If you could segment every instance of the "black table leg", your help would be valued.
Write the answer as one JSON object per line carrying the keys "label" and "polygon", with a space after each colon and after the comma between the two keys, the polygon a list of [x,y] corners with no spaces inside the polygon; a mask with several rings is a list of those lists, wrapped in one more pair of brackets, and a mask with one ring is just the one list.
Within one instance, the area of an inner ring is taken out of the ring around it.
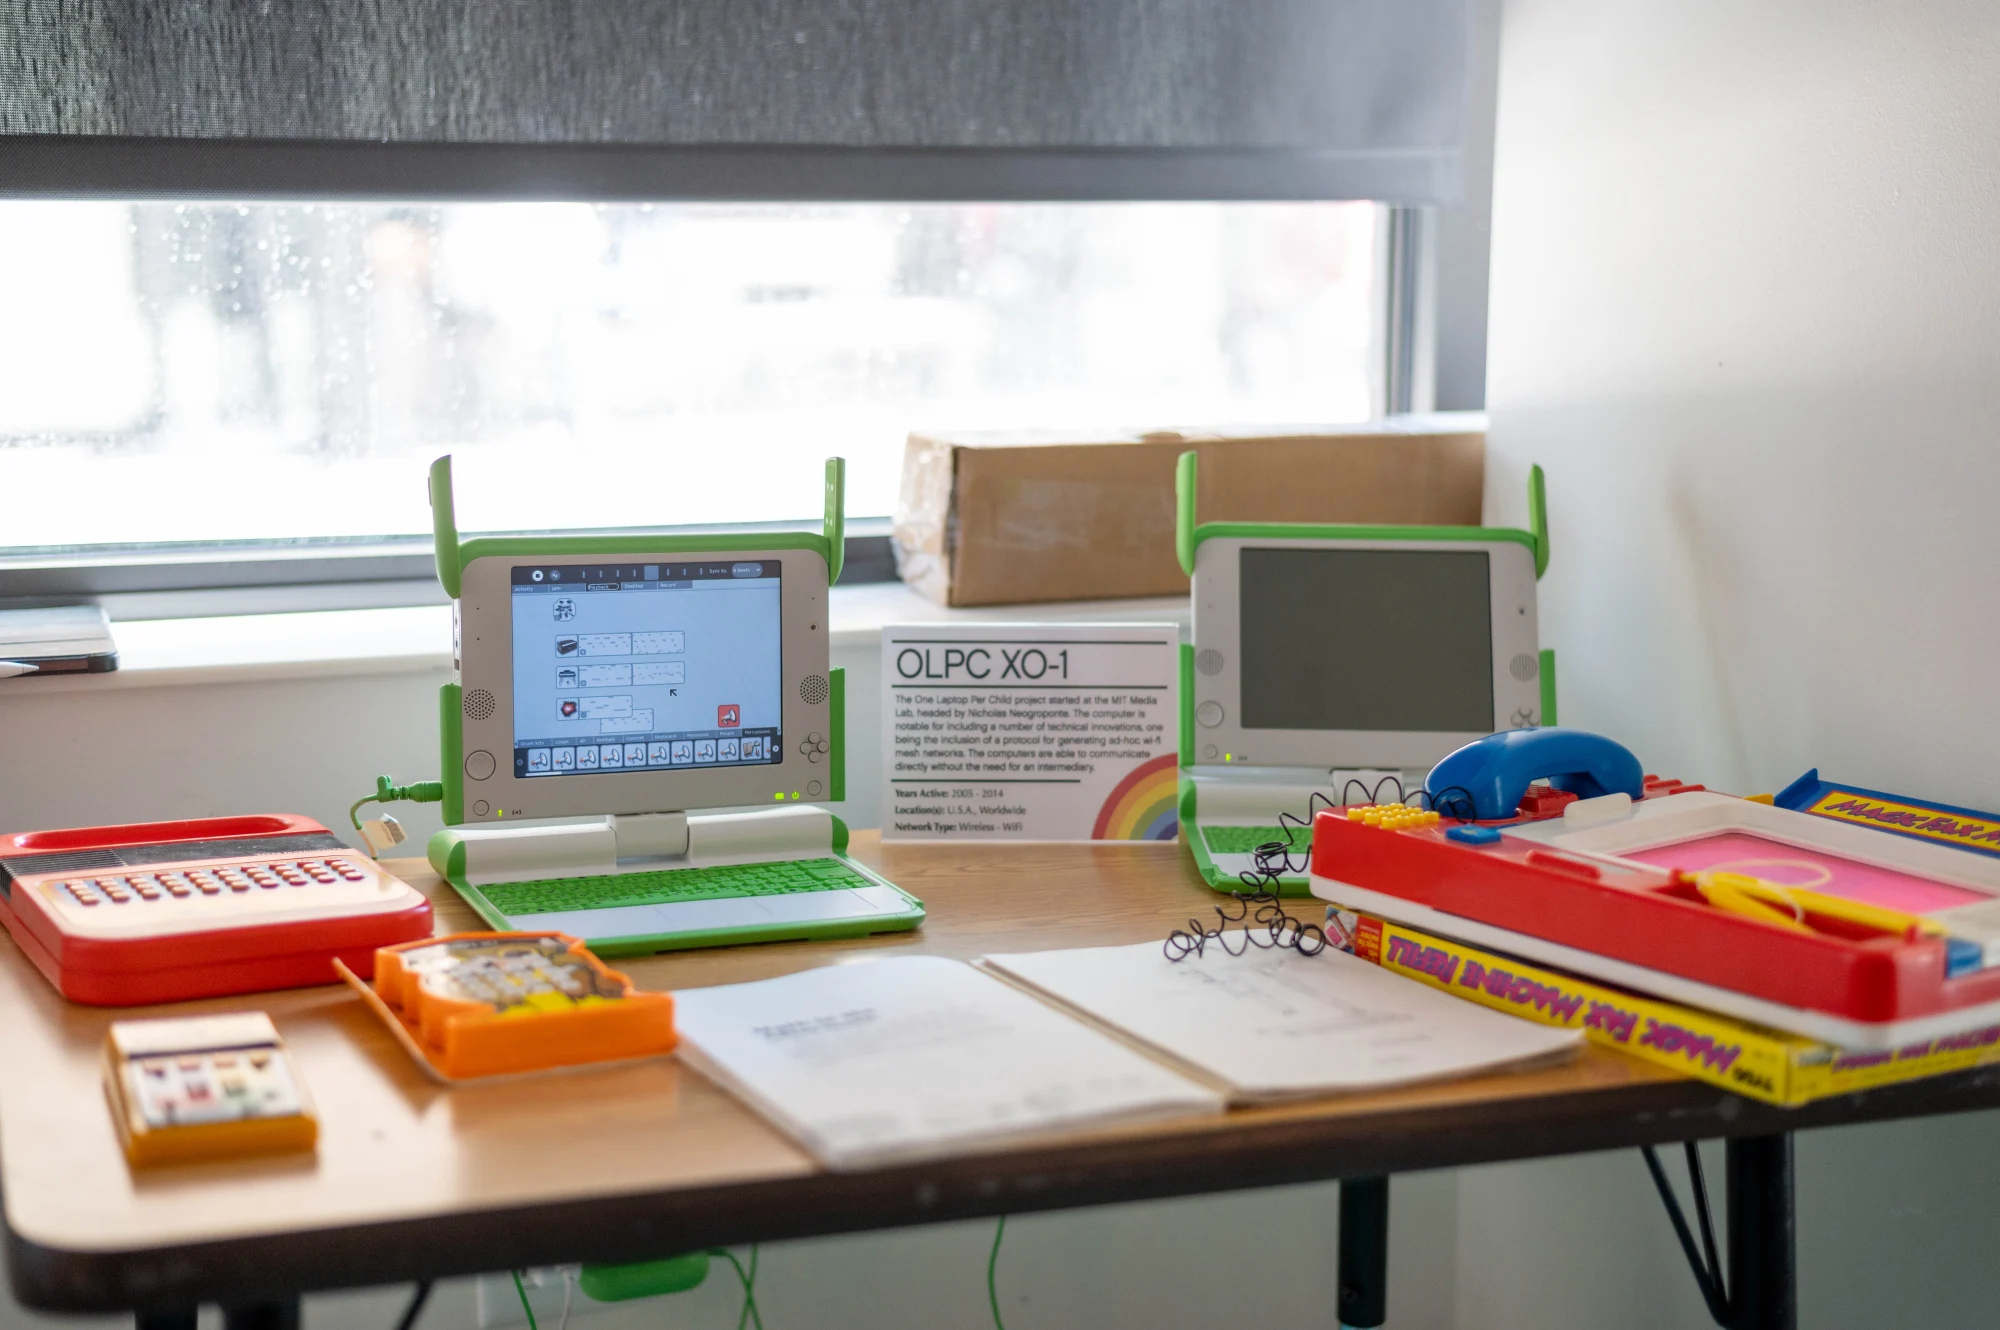
{"label": "black table leg", "polygon": [[1728,1282],[1729,1330],[1797,1330],[1794,1171],[1790,1134],[1729,1140],[1726,1145],[1729,1276]]}
{"label": "black table leg", "polygon": [[299,1330],[301,1321],[300,1304],[296,1298],[281,1301],[228,1305],[223,1308],[225,1330]]}
{"label": "black table leg", "polygon": [[1345,1179],[1340,1185],[1339,1212],[1338,1307],[1340,1325],[1361,1330],[1381,1326],[1386,1318],[1389,1178],[1380,1176]]}
{"label": "black table leg", "polygon": [[194,1307],[169,1311],[143,1311],[134,1314],[135,1330],[197,1330],[197,1313]]}

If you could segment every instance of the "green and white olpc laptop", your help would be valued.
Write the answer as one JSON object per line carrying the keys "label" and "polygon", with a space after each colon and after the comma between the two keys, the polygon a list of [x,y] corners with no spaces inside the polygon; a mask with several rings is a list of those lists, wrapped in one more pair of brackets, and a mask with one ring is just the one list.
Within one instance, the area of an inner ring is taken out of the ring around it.
{"label": "green and white olpc laptop", "polygon": [[[429,861],[495,929],[564,931],[611,955],[749,942],[841,937],[914,928],[924,918],[921,903],[845,856],[847,828],[816,801],[844,798],[844,694],[842,672],[829,669],[828,594],[843,555],[843,462],[829,459],[821,533],[458,537],[449,456],[434,463],[430,478],[439,580],[454,601],[456,677],[440,694],[445,829],[431,839]],[[515,825],[535,819],[580,819],[555,825]]]}
{"label": "green and white olpc laptop", "polygon": [[[1195,523],[1196,453],[1182,454],[1177,475],[1177,551],[1192,582],[1193,641],[1181,652],[1181,831],[1206,882],[1220,890],[1245,890],[1245,875],[1303,896],[1314,794],[1335,805],[1393,801],[1417,794],[1430,767],[1458,747],[1496,731],[1555,723],[1554,655],[1538,647],[1536,584],[1548,558],[1543,475],[1535,466],[1529,478],[1530,530],[1471,527]],[[1260,874],[1259,847],[1287,841],[1289,855],[1267,855]]]}

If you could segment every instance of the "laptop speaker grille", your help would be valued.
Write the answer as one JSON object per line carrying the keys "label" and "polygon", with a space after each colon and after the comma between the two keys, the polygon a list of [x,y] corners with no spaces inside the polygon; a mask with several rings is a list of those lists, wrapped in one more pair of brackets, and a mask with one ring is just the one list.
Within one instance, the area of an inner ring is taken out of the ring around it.
{"label": "laptop speaker grille", "polygon": [[822,675],[816,674],[807,677],[800,682],[799,693],[801,701],[810,706],[817,706],[827,701],[829,696],[829,686],[827,678]]}
{"label": "laptop speaker grille", "polygon": [[496,701],[491,691],[481,688],[477,688],[465,693],[463,700],[463,709],[466,717],[476,721],[482,721],[491,717],[496,709]]}
{"label": "laptop speaker grille", "polygon": [[1195,667],[1202,675],[1210,677],[1217,675],[1223,670],[1225,662],[1221,652],[1213,648],[1204,648],[1195,656]]}

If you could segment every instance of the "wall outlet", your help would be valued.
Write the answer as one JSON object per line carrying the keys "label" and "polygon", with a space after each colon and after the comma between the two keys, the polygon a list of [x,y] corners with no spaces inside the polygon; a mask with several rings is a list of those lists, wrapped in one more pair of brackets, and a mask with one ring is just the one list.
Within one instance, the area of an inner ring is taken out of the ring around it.
{"label": "wall outlet", "polygon": [[[540,1330],[555,1330],[562,1323],[566,1292],[569,1300],[569,1323],[617,1305],[592,1300],[576,1287],[577,1265],[553,1267],[536,1267],[521,1271],[522,1285]],[[481,1330],[528,1325],[511,1273],[507,1272],[480,1274],[476,1284],[477,1323]]]}

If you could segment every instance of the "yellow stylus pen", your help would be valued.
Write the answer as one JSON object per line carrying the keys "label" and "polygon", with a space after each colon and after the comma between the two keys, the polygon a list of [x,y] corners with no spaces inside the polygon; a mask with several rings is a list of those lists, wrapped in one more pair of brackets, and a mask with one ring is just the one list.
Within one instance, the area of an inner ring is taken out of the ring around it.
{"label": "yellow stylus pen", "polygon": [[1694,884],[1704,899],[1716,908],[1798,932],[1809,933],[1814,931],[1804,923],[1796,910],[1768,903],[1755,888],[1764,885],[1756,879],[1737,874],[1709,872],[1692,875]]}
{"label": "yellow stylus pen", "polygon": [[1932,922],[1905,912],[1833,896],[1803,888],[1780,885],[1742,873],[1711,871],[1692,875],[1692,880],[1705,899],[1718,908],[1790,927],[1798,931],[1812,931],[1800,915],[1810,913],[1896,934],[1942,934],[1944,930]]}

